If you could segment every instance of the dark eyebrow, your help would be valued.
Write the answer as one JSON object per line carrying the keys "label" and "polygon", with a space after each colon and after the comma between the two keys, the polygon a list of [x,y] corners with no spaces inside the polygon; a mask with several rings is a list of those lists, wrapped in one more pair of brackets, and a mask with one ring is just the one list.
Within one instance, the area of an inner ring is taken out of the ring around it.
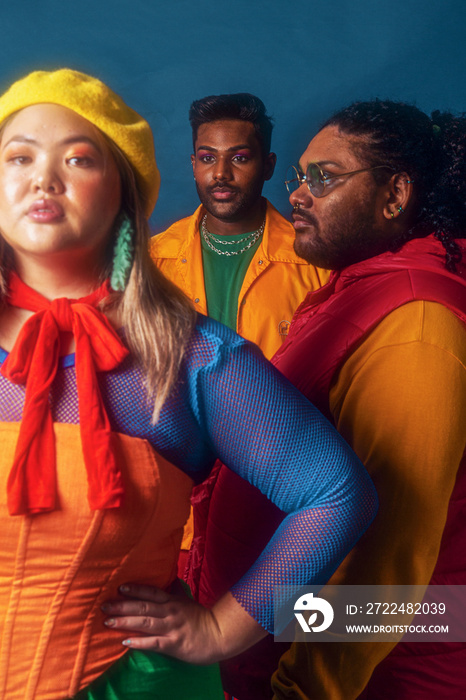
{"label": "dark eyebrow", "polygon": [[[90,138],[83,135],[75,135],[67,138],[60,142],[60,145],[71,145],[75,143],[87,143],[96,149],[100,153],[102,153],[102,149],[96,141]],[[40,147],[40,143],[36,140],[26,136],[20,135],[13,135],[4,146],[4,147],[8,146],[11,142],[16,142],[28,144]]]}
{"label": "dark eyebrow", "polygon": [[[234,152],[238,150],[243,149],[251,150],[251,146],[247,144],[239,144],[241,145],[236,145],[227,149],[226,148],[227,152]],[[200,150],[204,150],[212,152],[218,152],[218,149],[208,146],[201,145],[197,147],[196,152]]]}

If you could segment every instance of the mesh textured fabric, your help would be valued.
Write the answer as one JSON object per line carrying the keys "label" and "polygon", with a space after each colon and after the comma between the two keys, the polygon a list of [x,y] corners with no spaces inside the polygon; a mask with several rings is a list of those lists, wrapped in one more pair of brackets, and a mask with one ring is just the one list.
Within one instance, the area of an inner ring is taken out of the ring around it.
{"label": "mesh textured fabric", "polygon": [[[225,327],[206,317],[199,318],[184,359],[177,385],[165,403],[157,424],[152,425],[152,409],[141,371],[129,357],[116,371],[99,375],[100,386],[113,430],[147,440],[162,455],[198,482],[206,477],[217,458],[261,490],[282,510],[289,513],[259,560],[232,590],[233,595],[254,618],[269,631],[273,631],[273,592],[276,585],[297,585],[325,582],[374,517],[376,499],[369,477],[347,445],[330,424],[282,375],[265,360],[258,349]],[[73,355],[61,362],[51,396],[54,421],[75,423],[79,420]],[[1,421],[19,421],[25,389],[11,384],[0,375]]]}

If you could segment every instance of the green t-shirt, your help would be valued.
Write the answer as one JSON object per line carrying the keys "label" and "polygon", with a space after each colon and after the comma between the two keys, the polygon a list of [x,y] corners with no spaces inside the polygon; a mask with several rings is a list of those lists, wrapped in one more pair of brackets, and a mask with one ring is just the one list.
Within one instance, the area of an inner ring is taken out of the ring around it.
{"label": "green t-shirt", "polygon": [[[238,298],[245,275],[253,257],[262,240],[262,236],[248,249],[237,255],[222,255],[216,252],[209,247],[200,233],[201,241],[204,278],[208,315],[236,331],[238,303]],[[216,241],[212,244],[219,250],[229,252],[239,251],[247,245],[252,232],[235,235],[221,237],[216,235]]]}

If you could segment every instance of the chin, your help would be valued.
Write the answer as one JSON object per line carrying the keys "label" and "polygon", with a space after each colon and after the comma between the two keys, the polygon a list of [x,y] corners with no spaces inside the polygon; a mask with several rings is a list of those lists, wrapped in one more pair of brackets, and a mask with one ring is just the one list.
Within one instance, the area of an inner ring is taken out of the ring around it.
{"label": "chin", "polygon": [[207,211],[211,216],[223,221],[235,221],[238,213],[238,208],[235,206],[228,206],[228,203],[219,206],[217,202],[213,203],[212,202],[208,202],[203,205]]}
{"label": "chin", "polygon": [[313,241],[308,237],[307,238],[303,235],[297,234],[293,245],[295,253],[300,257],[310,264],[313,264],[320,267],[324,267],[324,265],[320,263],[322,256],[319,250],[313,245]]}
{"label": "chin", "polygon": [[336,254],[332,255],[329,249],[322,250],[317,247],[313,246],[311,242],[300,241],[296,240],[294,246],[295,253],[309,264],[322,269],[331,270],[339,270],[345,267],[349,264],[347,260],[342,260],[342,256]]}

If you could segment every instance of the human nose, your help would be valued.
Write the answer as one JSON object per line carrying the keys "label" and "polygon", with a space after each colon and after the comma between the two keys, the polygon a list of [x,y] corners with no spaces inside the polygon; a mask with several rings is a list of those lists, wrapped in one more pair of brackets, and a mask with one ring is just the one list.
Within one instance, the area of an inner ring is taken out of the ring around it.
{"label": "human nose", "polygon": [[215,165],[214,178],[219,181],[227,180],[231,178],[231,166],[229,160],[224,158],[218,158]]}
{"label": "human nose", "polygon": [[293,208],[305,207],[308,208],[312,206],[313,200],[310,192],[306,182],[301,182],[300,186],[290,194],[289,199],[290,203]]}
{"label": "human nose", "polygon": [[44,193],[50,193],[59,194],[63,192],[64,186],[56,168],[53,163],[49,161],[36,164],[38,165],[34,174],[33,185],[35,191],[41,191]]}

